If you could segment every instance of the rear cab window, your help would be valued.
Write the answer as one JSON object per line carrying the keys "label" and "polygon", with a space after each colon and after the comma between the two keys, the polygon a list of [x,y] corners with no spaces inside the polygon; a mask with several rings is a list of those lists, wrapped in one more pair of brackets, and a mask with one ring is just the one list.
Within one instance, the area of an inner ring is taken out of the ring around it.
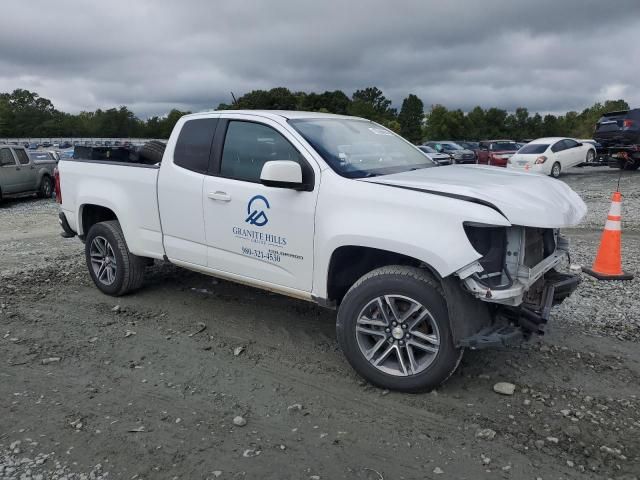
{"label": "rear cab window", "polygon": [[174,164],[188,170],[204,174],[208,172],[211,152],[214,135],[218,124],[219,118],[204,118],[188,120],[184,123],[179,134],[173,154]]}
{"label": "rear cab window", "polygon": [[21,165],[25,165],[29,164],[30,160],[28,155],[25,150],[21,149],[15,149],[14,151],[18,160]]}

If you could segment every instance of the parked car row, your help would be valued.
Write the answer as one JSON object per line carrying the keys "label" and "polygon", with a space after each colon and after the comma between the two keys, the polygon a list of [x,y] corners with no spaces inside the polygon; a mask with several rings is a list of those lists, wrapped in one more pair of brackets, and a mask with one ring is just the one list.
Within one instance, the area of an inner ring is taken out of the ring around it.
{"label": "parked car row", "polygon": [[470,163],[476,163],[477,158],[475,152],[472,150],[467,149],[455,142],[451,141],[431,141],[423,144],[434,149],[439,153],[443,153],[449,155],[453,163],[459,164]]}
{"label": "parked car row", "polygon": [[594,140],[578,140],[562,137],[549,137],[530,141],[526,143],[505,139],[486,140],[478,142],[429,141],[418,148],[439,165],[445,165],[471,163],[502,167],[530,172],[542,173],[556,178],[568,168],[583,164],[594,164],[598,156],[598,148],[602,147]]}

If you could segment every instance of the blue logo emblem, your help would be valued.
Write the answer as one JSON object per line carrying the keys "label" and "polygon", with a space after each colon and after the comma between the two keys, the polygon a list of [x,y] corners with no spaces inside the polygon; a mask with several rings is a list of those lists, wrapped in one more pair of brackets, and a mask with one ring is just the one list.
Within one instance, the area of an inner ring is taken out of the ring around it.
{"label": "blue logo emblem", "polygon": [[250,224],[258,227],[262,227],[268,223],[268,219],[264,210],[266,205],[266,209],[271,209],[268,201],[263,195],[257,195],[252,197],[248,203],[247,210],[248,216],[245,221]]}

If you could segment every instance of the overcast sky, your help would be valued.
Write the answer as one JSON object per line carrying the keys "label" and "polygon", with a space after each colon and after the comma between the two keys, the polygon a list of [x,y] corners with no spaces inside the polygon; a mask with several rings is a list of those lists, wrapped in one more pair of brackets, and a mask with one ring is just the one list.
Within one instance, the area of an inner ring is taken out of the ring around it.
{"label": "overcast sky", "polygon": [[512,109],[526,105],[530,111],[557,112],[583,109],[598,100],[624,98],[633,106],[640,106],[640,0],[474,0],[463,1],[341,0],[108,0],[1,0],[2,24],[0,31],[0,92],[24,87],[52,100],[58,109],[71,112],[126,105],[142,118],[177,108],[196,111],[214,108],[221,102],[230,102],[230,90],[238,96],[250,90],[286,86],[292,90],[319,91],[340,89],[349,95],[359,88],[377,85],[397,107],[408,93],[416,93],[427,106],[437,103],[467,111],[475,105]]}

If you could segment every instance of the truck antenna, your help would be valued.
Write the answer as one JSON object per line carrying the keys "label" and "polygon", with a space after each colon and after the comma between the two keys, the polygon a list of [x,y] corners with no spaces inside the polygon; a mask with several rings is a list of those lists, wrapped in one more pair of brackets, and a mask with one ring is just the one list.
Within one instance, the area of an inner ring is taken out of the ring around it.
{"label": "truck antenna", "polygon": [[237,100],[233,92],[230,92],[233,99],[233,104],[235,105],[237,102]]}

